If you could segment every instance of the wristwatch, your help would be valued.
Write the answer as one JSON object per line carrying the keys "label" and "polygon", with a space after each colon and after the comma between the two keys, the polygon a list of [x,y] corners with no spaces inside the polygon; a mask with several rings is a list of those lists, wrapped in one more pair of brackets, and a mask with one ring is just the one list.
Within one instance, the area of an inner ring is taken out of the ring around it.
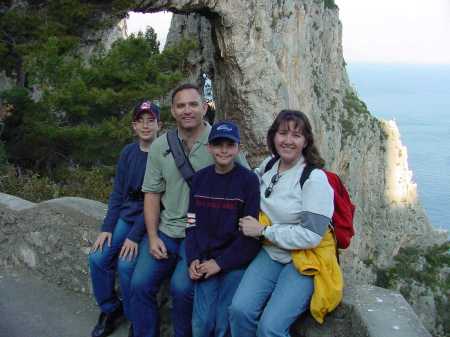
{"label": "wristwatch", "polygon": [[257,238],[261,241],[265,240],[265,232],[267,227],[264,227],[260,234],[261,235]]}

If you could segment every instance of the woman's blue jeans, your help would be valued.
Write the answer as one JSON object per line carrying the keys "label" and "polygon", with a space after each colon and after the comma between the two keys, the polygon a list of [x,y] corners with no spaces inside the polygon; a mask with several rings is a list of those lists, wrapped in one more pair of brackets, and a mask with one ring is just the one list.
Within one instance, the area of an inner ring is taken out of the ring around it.
{"label": "woman's blue jeans", "polygon": [[300,274],[295,268],[292,263],[284,264],[272,260],[266,250],[262,249],[251,263],[247,269],[236,292],[230,307],[230,318],[231,336],[236,337],[290,337],[289,329],[298,316],[308,309],[314,286],[312,277]]}
{"label": "woman's blue jeans", "polygon": [[90,269],[94,295],[101,311],[105,313],[110,313],[117,309],[120,304],[120,300],[116,294],[115,287],[116,269],[118,272],[121,292],[123,301],[123,306],[125,315],[130,321],[130,284],[136,262],[136,258],[130,261],[118,258],[122,245],[131,229],[132,225],[119,218],[116,224],[112,237],[111,247],[105,241],[102,251],[98,250],[94,252],[90,253],[88,260]]}
{"label": "woman's blue jeans", "polygon": [[161,232],[158,232],[160,238],[165,244],[168,254],[168,259],[157,260],[149,254],[149,249],[148,236],[144,236],[139,248],[139,255],[134,275],[131,284],[131,301],[134,335],[137,337],[156,337],[160,336],[159,325],[159,315],[157,301],[157,294],[164,280],[171,277],[170,286],[170,290],[172,301],[171,315],[173,328],[175,337],[190,337],[192,334],[192,317],[193,283],[189,277],[186,259],[184,239],[178,239],[170,237]]}

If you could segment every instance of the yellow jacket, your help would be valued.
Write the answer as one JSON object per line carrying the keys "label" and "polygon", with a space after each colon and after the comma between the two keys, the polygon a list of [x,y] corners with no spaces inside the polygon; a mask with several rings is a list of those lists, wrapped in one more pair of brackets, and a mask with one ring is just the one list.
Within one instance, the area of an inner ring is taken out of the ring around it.
{"label": "yellow jacket", "polygon": [[[330,230],[328,230],[323,237],[319,245],[315,248],[303,250],[292,250],[292,257],[293,263],[297,270],[304,275],[314,276],[314,290],[310,304],[310,310],[311,314],[317,322],[322,323],[326,314],[334,310],[341,301],[343,296],[343,279],[341,270],[336,258],[336,243]],[[267,215],[260,211],[259,222],[263,225],[270,226],[271,222]]]}

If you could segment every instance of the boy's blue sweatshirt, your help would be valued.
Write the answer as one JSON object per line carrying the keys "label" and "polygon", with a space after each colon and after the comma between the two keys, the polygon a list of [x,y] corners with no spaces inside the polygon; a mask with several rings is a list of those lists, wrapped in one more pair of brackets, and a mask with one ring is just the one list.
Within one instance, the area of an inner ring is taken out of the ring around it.
{"label": "boy's blue sweatshirt", "polygon": [[143,196],[141,189],[145,172],[148,152],[141,151],[139,143],[135,142],[125,146],[122,151],[117,165],[113,191],[110,195],[107,213],[100,231],[112,233],[119,218],[129,223],[133,224],[132,228],[127,237],[129,239],[137,243],[141,240],[145,232],[145,224],[143,214]]}
{"label": "boy's blue sweatshirt", "polygon": [[[246,266],[256,255],[260,248],[260,242],[253,238],[244,236],[238,229],[239,218],[250,215],[257,219],[260,205],[259,180],[253,172],[236,163],[234,167],[230,172],[223,174],[216,173],[214,165],[209,166],[197,172],[193,177],[188,215],[188,222],[185,241],[188,266],[195,259],[202,261],[213,258],[224,272]],[[195,221],[191,221],[195,216]]]}

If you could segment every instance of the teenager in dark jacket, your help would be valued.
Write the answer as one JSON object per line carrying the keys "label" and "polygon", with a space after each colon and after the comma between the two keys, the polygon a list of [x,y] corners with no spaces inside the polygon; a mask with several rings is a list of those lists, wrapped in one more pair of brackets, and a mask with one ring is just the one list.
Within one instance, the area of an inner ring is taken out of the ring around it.
{"label": "teenager in dark jacket", "polygon": [[[160,125],[160,112],[158,107],[149,101],[142,101],[134,108],[132,126],[138,140],[125,146],[121,153],[117,166],[114,187],[109,199],[108,209],[99,234],[92,248],[89,258],[89,263],[94,295],[101,311],[98,321],[92,332],[91,337],[103,337],[110,334],[124,314],[129,321],[131,321],[129,304],[130,294],[130,283],[135,267],[138,245],[146,231],[143,214],[143,195],[141,188],[145,172],[149,147],[157,135]],[[118,297],[115,291],[116,269],[118,272],[122,297],[122,302]],[[132,328],[129,333],[132,335]]]}

